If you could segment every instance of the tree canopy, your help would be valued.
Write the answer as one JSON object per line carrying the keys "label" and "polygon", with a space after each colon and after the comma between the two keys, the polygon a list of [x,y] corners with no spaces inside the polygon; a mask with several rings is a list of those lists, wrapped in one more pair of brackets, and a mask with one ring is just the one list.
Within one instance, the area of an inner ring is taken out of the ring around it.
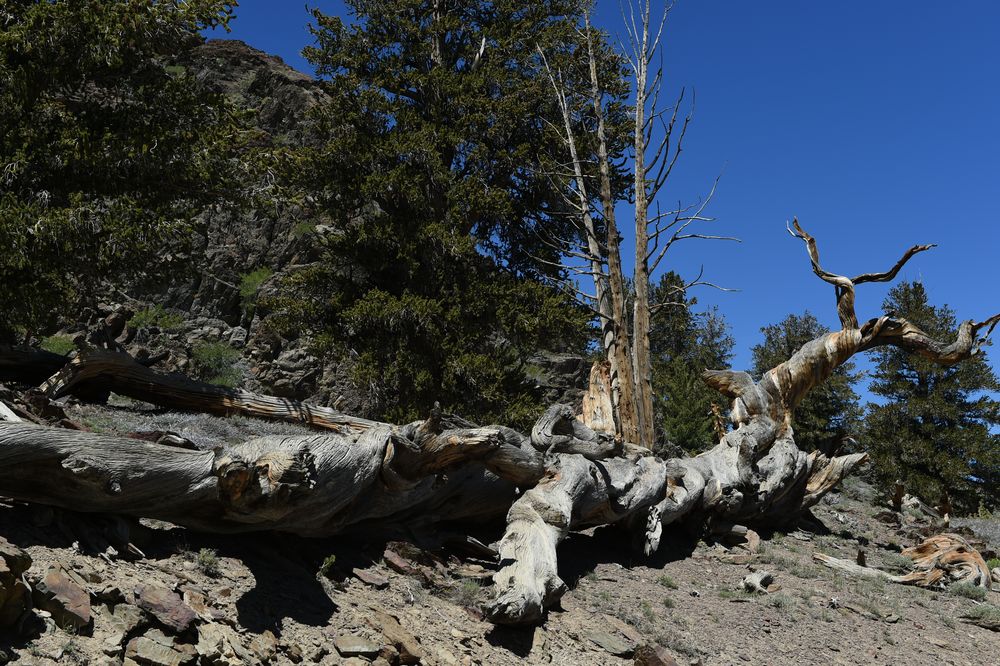
{"label": "tree canopy", "polygon": [[[538,3],[412,0],[349,0],[353,23],[315,12],[316,45],[305,50],[330,92],[330,102],[317,112],[325,141],[283,155],[284,181],[330,222],[322,230],[322,258],[284,283],[282,295],[265,303],[280,326],[305,329],[355,357],[357,385],[370,388],[377,415],[402,420],[424,414],[436,400],[471,417],[522,423],[538,406],[525,390],[521,359],[537,348],[584,350],[591,316],[550,284],[559,250],[544,234],[574,233],[564,216],[567,179],[553,176],[551,166],[564,149],[556,128],[561,121],[540,52],[550,55],[566,75],[584,77],[579,3],[559,0]],[[601,44],[608,70],[620,74],[622,62]]]}
{"label": "tree canopy", "polygon": [[10,338],[16,330],[33,332],[50,324],[61,313],[75,311],[94,294],[95,281],[113,274],[119,279],[148,268],[151,256],[200,208],[218,199],[231,163],[227,158],[237,139],[225,101],[213,95],[172,60],[201,41],[199,30],[228,23],[234,2],[192,0],[183,3],[148,0],[57,2],[16,0],[0,7],[0,238],[0,302],[0,337]]}
{"label": "tree canopy", "polygon": [[685,295],[682,278],[672,271],[663,275],[652,291],[652,299],[658,303],[674,303],[659,310],[652,320],[650,338],[653,372],[653,390],[660,442],[656,450],[666,450],[668,444],[686,451],[701,451],[715,444],[718,438],[718,421],[727,409],[727,399],[701,380],[702,370],[727,368],[732,357],[734,342],[724,317],[714,308],[703,312],[692,311],[698,300]]}
{"label": "tree canopy", "polygon": [[[871,352],[875,363],[871,391],[885,400],[885,404],[872,404],[866,418],[865,445],[871,453],[874,471],[884,488],[891,488],[895,480],[901,480],[909,491],[931,502],[942,500],[947,494],[956,507],[965,511],[974,510],[981,504],[995,508],[1000,506],[1000,439],[995,430],[1000,424],[1000,404],[988,393],[1000,390],[1000,383],[982,354],[952,366],[939,365],[901,349],[885,347]],[[958,328],[954,313],[949,307],[931,305],[926,289],[920,282],[905,282],[891,289],[883,305],[883,310],[895,312],[937,339],[951,339]]]}

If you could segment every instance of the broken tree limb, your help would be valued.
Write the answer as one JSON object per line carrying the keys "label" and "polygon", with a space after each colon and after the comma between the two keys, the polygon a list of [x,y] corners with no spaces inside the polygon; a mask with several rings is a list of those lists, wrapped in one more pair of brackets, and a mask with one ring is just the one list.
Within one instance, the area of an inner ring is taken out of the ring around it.
{"label": "broken tree limb", "polygon": [[914,585],[922,587],[941,587],[947,584],[962,583],[990,589],[991,573],[982,555],[959,535],[947,533],[930,537],[917,545],[903,550],[901,554],[913,560],[913,571],[907,574],[895,575],[882,570],[866,566],[820,553],[814,553],[814,558],[826,566],[851,576],[885,580],[896,583]]}
{"label": "broken tree limb", "polygon": [[378,422],[346,415],[327,407],[309,405],[298,401],[270,396],[196,381],[179,374],[157,372],[138,362],[127,354],[115,351],[92,349],[80,352],[41,384],[40,388],[49,398],[59,398],[82,388],[89,391],[97,388],[176,410],[200,412],[225,416],[234,414],[303,424],[320,429],[336,431],[371,428],[386,425]]}
{"label": "broken tree limb", "polygon": [[36,385],[42,382],[65,366],[70,358],[58,354],[25,346],[9,345],[0,345],[0,381],[10,381]]}

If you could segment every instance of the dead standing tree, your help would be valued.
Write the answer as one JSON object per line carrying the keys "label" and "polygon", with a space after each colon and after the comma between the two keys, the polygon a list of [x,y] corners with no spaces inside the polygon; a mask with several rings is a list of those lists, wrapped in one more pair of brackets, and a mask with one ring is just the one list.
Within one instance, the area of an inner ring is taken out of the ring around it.
{"label": "dead standing tree", "polygon": [[616,433],[625,441],[651,449],[655,436],[652,387],[652,367],[649,337],[652,318],[665,307],[685,307],[683,292],[697,285],[717,286],[698,277],[677,289],[677,301],[650,303],[650,280],[671,247],[679,241],[693,239],[739,240],[735,238],[693,232],[691,224],[714,221],[704,213],[714,194],[715,185],[700,203],[661,212],[656,202],[677,164],[692,116],[690,112],[681,120],[679,114],[684,98],[683,90],[673,107],[661,108],[660,96],[664,80],[663,65],[653,66],[658,57],[669,7],[665,8],[657,25],[653,25],[650,0],[644,0],[637,24],[635,7],[630,3],[626,24],[629,53],[626,59],[633,75],[634,106],[631,120],[632,180],[635,249],[631,314],[627,312],[626,280],[621,255],[622,238],[616,215],[617,199],[612,187],[613,166],[607,138],[604,73],[599,71],[589,17],[584,26],[591,88],[580,96],[589,97],[596,153],[598,196],[588,190],[588,167],[591,156],[582,155],[574,127],[581,124],[573,113],[584,106],[571,101],[578,96],[568,89],[560,72],[553,72],[540,51],[563,117],[562,132],[571,163],[571,197],[566,198],[578,221],[579,242],[556,239],[554,244],[567,260],[561,267],[576,278],[592,279],[596,289],[592,296],[567,281],[566,286],[580,302],[591,308],[601,325],[601,339],[610,374],[611,398]]}
{"label": "dead standing tree", "polygon": [[494,578],[496,595],[487,612],[496,623],[537,622],[567,588],[558,575],[556,547],[571,530],[616,523],[633,533],[635,544],[647,554],[658,549],[664,526],[673,522],[780,525],[793,522],[866,457],[861,453],[831,458],[797,449],[790,417],[803,396],[855,353],[881,345],[895,345],[941,364],[954,364],[975,354],[1000,320],[1000,313],[982,322],[964,321],[954,342],[936,341],[908,321],[886,314],[859,325],[853,308],[856,284],[891,280],[909,258],[930,246],[912,247],[890,271],[847,278],[822,269],[815,241],[795,222],[795,236],[805,241],[815,274],[835,286],[842,329],[809,342],[755,383],[745,372],[706,371],[705,380],[733,399],[734,428],[712,449],[693,458],[658,459],[644,449],[591,430],[564,405],[550,407],[527,436],[502,426],[479,427],[436,413],[425,421],[399,426],[360,420],[282,400],[160,374],[117,352],[83,352],[43,386],[50,396],[107,389],[174,408],[303,420],[326,433],[305,436],[265,437],[214,450],[190,450],[128,439],[13,422],[0,424],[0,495],[85,511],[157,518],[197,529],[218,532],[276,530],[316,537],[403,523],[414,532],[445,521],[477,521],[506,514],[507,526],[499,547],[500,567]]}

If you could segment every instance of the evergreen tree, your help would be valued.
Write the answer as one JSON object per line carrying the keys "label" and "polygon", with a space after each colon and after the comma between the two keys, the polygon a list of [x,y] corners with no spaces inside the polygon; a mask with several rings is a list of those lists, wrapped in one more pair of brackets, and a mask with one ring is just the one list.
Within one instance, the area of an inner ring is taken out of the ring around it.
{"label": "evergreen tree", "polygon": [[[539,407],[523,380],[522,360],[538,348],[583,350],[589,333],[589,314],[545,282],[559,257],[551,238],[574,232],[565,205],[565,179],[551,177],[552,158],[565,150],[558,131],[561,120],[538,49],[568,78],[584,80],[586,60],[581,54],[580,3],[570,0],[527,3],[510,0],[347,0],[354,22],[315,13],[317,46],[305,49],[331,96],[317,119],[327,139],[322,145],[287,153],[283,162],[286,185],[310,196],[302,201],[330,219],[322,235],[323,258],[284,283],[282,295],[265,303],[276,327],[309,331],[355,357],[355,384],[367,389],[377,416],[398,421],[424,416],[435,402],[477,420],[528,424]],[[606,46],[599,46],[611,73],[620,72],[621,63]]]}
{"label": "evergreen tree", "polygon": [[[870,390],[887,401],[882,405],[870,405],[865,424],[865,448],[871,453],[874,473],[887,491],[900,479],[907,490],[932,503],[950,498],[955,507],[966,511],[974,510],[981,504],[994,508],[1000,506],[1000,437],[995,433],[1000,421],[1000,404],[988,394],[1000,389],[997,378],[983,355],[977,356],[951,367],[937,365],[893,346],[872,351],[876,365]],[[890,291],[883,305],[884,310],[897,313],[937,340],[953,339],[958,328],[951,308],[931,305],[922,283],[901,283]]]}
{"label": "evergreen tree", "polygon": [[672,445],[686,451],[698,451],[706,449],[717,441],[716,424],[717,415],[727,411],[726,399],[702,381],[701,374],[704,369],[720,369],[728,367],[734,343],[724,319],[715,309],[699,313],[692,311],[698,300],[688,298],[683,289],[683,280],[673,271],[663,276],[652,291],[651,299],[658,303],[676,303],[660,309],[652,319],[650,342],[653,370],[654,407],[660,434],[657,450],[664,453]]}
{"label": "evergreen tree", "polygon": [[117,280],[145,272],[167,238],[177,239],[194,212],[221,198],[238,139],[227,105],[174,62],[200,41],[199,30],[228,23],[234,2],[195,0],[183,2],[80,0],[13,0],[0,4],[0,247],[0,340],[43,330],[61,313],[74,313],[95,294],[94,285],[112,274]]}
{"label": "evergreen tree", "polygon": [[[860,416],[858,397],[853,387],[860,377],[853,362],[847,362],[838,367],[830,377],[818,386],[812,389],[795,410],[793,425],[796,443],[804,450],[817,449],[829,454],[840,446],[845,436],[856,434]],[[763,327],[764,341],[752,348],[752,374],[758,379],[766,372],[789,358],[804,344],[829,332],[812,314],[807,311],[802,316],[791,314],[778,324]]]}

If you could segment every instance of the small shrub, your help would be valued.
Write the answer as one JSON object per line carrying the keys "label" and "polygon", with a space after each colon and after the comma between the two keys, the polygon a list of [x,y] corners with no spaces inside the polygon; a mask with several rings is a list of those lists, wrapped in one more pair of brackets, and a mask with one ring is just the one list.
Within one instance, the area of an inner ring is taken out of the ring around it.
{"label": "small shrub", "polygon": [[774,608],[783,609],[789,609],[795,606],[796,602],[793,598],[785,594],[776,594],[772,595],[765,596],[766,604]]}
{"label": "small shrub", "polygon": [[655,615],[651,605],[648,601],[643,601],[641,604],[641,611],[646,620],[651,621],[655,618]]}
{"label": "small shrub", "polygon": [[40,348],[46,351],[64,356],[67,355],[76,348],[70,336],[57,334],[49,336],[43,339],[40,344]]}
{"label": "small shrub", "polygon": [[657,578],[657,583],[666,588],[675,590],[678,589],[678,584],[669,576],[664,574]]}
{"label": "small shrub", "polygon": [[671,609],[675,607],[676,605],[675,601],[670,597],[665,597],[663,600],[663,604],[665,608]]}
{"label": "small shrub", "polygon": [[161,305],[157,304],[139,311],[130,319],[129,324],[133,327],[137,329],[156,327],[166,331],[174,330],[180,328],[184,322],[184,318],[179,314],[169,312]]}
{"label": "small shrub", "polygon": [[983,622],[996,623],[1000,624],[1000,608],[989,604],[975,605],[971,610],[963,613],[963,617],[969,619]]}
{"label": "small shrub", "polygon": [[464,607],[475,607],[478,603],[482,588],[476,580],[470,579],[464,579],[455,589],[453,595],[455,602]]}
{"label": "small shrub", "polygon": [[319,573],[324,577],[331,578],[336,561],[336,556],[332,554],[324,559],[319,569]]}
{"label": "small shrub", "polygon": [[748,599],[746,600],[754,599],[756,595],[742,588],[737,589],[720,589],[718,592],[718,596],[723,599],[729,600],[740,599]]}
{"label": "small shrub", "polygon": [[882,561],[884,566],[892,570],[906,572],[911,570],[914,562],[909,558],[899,553],[889,552],[882,555]]}
{"label": "small shrub", "polygon": [[233,365],[240,357],[239,351],[223,342],[207,342],[195,344],[192,350],[192,358],[194,374],[199,378],[210,383],[232,388],[238,385],[242,379],[242,373]]}
{"label": "small shrub", "polygon": [[987,561],[987,565],[991,570],[995,568],[1000,567],[1000,558],[991,558]]}
{"label": "small shrub", "polygon": [[987,597],[987,589],[970,583],[956,583],[948,587],[948,591],[954,595],[978,601],[984,601]]}
{"label": "small shrub", "polygon": [[248,315],[252,313],[260,287],[269,278],[274,274],[270,268],[262,267],[240,275],[240,281],[239,290],[244,310]]}
{"label": "small shrub", "polygon": [[198,553],[196,559],[196,563],[199,569],[206,575],[213,578],[217,577],[220,572],[218,555],[216,550],[207,548],[202,548]]}

